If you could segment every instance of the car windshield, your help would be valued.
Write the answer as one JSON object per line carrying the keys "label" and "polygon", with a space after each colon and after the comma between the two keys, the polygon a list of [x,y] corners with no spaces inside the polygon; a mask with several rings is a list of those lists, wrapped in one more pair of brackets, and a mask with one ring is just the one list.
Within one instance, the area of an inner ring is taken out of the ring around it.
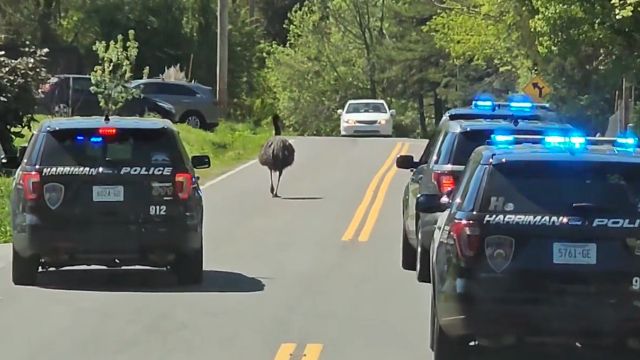
{"label": "car windshield", "polygon": [[637,214],[640,209],[640,175],[637,164],[609,162],[569,161],[508,161],[491,167],[480,207],[482,212],[503,212],[503,210],[492,205],[492,199],[503,198],[505,204],[509,203],[510,212],[518,213],[557,214],[568,215],[580,210],[580,208],[590,208],[600,212]]}
{"label": "car windshield", "polygon": [[351,103],[347,106],[346,113],[387,113],[387,110],[385,104],[381,102],[361,102],[357,103]]}
{"label": "car windshield", "polygon": [[142,166],[174,166],[180,162],[181,156],[176,143],[176,139],[168,131],[162,130],[131,129],[123,130],[118,129],[119,133],[114,136],[98,136],[96,129],[89,129],[85,130],[73,130],[57,131],[46,134],[41,162],[41,166],[84,166],[91,167],[115,165]]}

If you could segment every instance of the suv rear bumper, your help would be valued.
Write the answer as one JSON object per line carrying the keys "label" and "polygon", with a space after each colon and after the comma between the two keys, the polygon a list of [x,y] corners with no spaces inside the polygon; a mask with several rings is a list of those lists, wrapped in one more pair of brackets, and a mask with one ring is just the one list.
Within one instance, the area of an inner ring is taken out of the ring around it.
{"label": "suv rear bumper", "polygon": [[511,335],[523,337],[570,337],[601,338],[623,336],[640,337],[640,295],[632,294],[572,294],[568,292],[541,294],[496,294],[488,291],[477,295],[446,293],[440,292],[436,305],[439,319],[444,331],[452,336],[473,335],[480,337]]}
{"label": "suv rear bumper", "polygon": [[115,265],[125,266],[132,265],[165,266],[170,264],[177,253],[188,253],[197,251],[202,248],[202,230],[201,226],[183,223],[157,224],[148,223],[146,224],[112,224],[85,226],[80,227],[71,225],[65,228],[42,225],[28,225],[21,231],[14,230],[14,247],[19,254],[24,257],[38,255],[48,266],[97,265]]}

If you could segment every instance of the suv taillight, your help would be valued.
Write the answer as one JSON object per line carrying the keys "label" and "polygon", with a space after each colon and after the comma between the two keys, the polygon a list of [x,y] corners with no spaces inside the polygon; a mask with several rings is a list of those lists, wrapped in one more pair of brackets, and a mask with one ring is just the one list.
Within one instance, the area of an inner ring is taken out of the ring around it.
{"label": "suv taillight", "polygon": [[177,196],[182,200],[187,200],[191,193],[193,183],[192,179],[192,175],[188,173],[177,173],[175,176],[175,191]]}
{"label": "suv taillight", "polygon": [[41,189],[40,174],[37,172],[23,172],[20,178],[20,182],[23,188],[23,193],[25,200],[32,201],[36,200],[40,197]]}
{"label": "suv taillight", "polygon": [[436,183],[441,194],[444,194],[455,187],[455,179],[453,175],[449,173],[445,172],[433,172],[433,182]]}
{"label": "suv taillight", "polygon": [[481,243],[480,230],[474,222],[465,220],[455,220],[450,229],[450,233],[454,240],[459,257],[471,257],[477,254],[481,247]]}

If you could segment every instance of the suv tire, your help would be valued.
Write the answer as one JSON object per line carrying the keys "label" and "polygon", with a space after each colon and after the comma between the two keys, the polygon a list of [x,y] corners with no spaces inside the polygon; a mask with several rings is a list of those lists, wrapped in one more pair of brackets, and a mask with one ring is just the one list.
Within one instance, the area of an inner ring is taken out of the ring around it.
{"label": "suv tire", "polygon": [[416,266],[417,252],[415,248],[409,243],[406,233],[406,229],[403,229],[402,238],[402,268],[405,270],[416,271]]}
{"label": "suv tire", "polygon": [[199,250],[192,253],[183,253],[177,255],[173,267],[174,272],[180,285],[193,285],[202,283],[203,277],[203,252],[202,247]]}
{"label": "suv tire", "polygon": [[12,258],[12,280],[15,285],[22,286],[31,286],[36,284],[40,261],[39,257],[35,255],[30,257],[22,257],[14,248]]}

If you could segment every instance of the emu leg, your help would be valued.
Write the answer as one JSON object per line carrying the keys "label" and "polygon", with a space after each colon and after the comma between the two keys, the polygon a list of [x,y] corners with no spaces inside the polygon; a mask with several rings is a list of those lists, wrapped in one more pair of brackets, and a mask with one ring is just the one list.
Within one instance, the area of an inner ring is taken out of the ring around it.
{"label": "emu leg", "polygon": [[272,170],[268,170],[270,171],[270,192],[272,196],[274,195],[274,191],[273,178],[273,172]]}
{"label": "emu leg", "polygon": [[278,192],[280,182],[282,174],[282,170],[278,171],[278,176],[277,183],[275,191],[275,193],[274,197],[279,197]]}

